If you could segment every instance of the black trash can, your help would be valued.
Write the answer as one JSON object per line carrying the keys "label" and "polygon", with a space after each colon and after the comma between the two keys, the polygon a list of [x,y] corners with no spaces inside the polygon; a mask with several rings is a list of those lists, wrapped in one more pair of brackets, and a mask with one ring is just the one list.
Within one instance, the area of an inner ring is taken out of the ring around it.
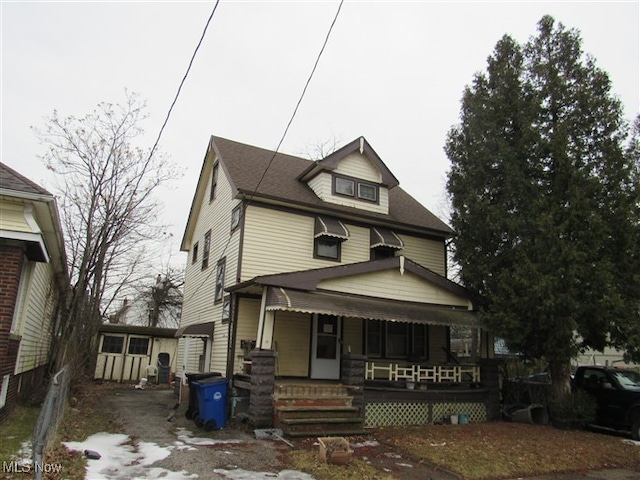
{"label": "black trash can", "polygon": [[187,381],[189,388],[189,405],[187,410],[185,413],[185,417],[190,420],[194,419],[197,417],[199,410],[199,402],[198,398],[197,387],[193,382],[198,382],[202,383],[213,378],[215,382],[216,377],[221,377],[221,372],[209,372],[207,373],[186,373]]}

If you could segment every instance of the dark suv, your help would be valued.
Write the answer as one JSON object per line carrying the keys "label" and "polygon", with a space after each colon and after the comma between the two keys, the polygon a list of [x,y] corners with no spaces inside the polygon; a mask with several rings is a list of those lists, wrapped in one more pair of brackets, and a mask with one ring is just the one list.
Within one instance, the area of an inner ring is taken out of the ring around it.
{"label": "dark suv", "polygon": [[640,440],[640,375],[633,371],[601,366],[581,366],[576,370],[573,382],[574,388],[582,389],[595,397],[598,405],[596,423],[597,425],[620,430],[631,431],[633,440]]}

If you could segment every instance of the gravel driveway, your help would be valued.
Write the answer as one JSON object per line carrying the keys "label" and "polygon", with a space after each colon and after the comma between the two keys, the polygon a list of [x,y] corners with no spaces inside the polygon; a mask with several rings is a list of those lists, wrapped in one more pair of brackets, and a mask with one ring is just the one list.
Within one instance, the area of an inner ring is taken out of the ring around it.
{"label": "gravel driveway", "polygon": [[[122,426],[122,432],[132,438],[128,446],[141,454],[158,458],[164,455],[148,454],[154,444],[171,453],[158,461],[151,462],[137,461],[149,468],[138,468],[134,474],[140,478],[193,478],[193,474],[205,479],[252,478],[305,478],[305,474],[291,476],[282,460],[284,454],[290,447],[280,441],[256,440],[252,431],[234,428],[208,432],[198,429],[192,421],[185,418],[186,405],[181,405],[171,422],[167,419],[177,401],[172,390],[124,388],[112,391],[100,399],[95,407],[115,415]],[[132,472],[115,472],[106,478],[130,478]],[[172,475],[168,472],[182,472],[182,476]],[[156,469],[163,469],[170,471],[162,473]],[[85,447],[91,449],[91,445],[87,443]],[[110,452],[99,452],[104,456]],[[119,463],[116,457],[112,463]],[[110,451],[112,447],[103,447]]]}

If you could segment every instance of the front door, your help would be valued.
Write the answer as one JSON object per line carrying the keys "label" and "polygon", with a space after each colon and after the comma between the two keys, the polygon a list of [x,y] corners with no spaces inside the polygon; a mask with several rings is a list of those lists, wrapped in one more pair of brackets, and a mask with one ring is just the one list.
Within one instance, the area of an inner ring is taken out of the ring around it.
{"label": "front door", "polygon": [[313,328],[311,352],[311,378],[318,379],[340,379],[341,330],[341,318],[333,315],[322,315],[318,314],[313,316]]}

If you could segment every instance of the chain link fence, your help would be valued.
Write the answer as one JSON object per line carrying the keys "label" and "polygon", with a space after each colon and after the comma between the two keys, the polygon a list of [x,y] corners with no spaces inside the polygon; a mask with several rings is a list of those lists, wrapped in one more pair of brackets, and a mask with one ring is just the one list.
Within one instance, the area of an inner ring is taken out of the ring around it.
{"label": "chain link fence", "polygon": [[51,442],[55,439],[58,426],[64,414],[64,411],[69,391],[70,377],[70,369],[66,365],[53,376],[34,431],[33,440],[33,462],[35,477],[38,480],[42,480],[43,468],[40,468],[43,464],[44,455]]}

